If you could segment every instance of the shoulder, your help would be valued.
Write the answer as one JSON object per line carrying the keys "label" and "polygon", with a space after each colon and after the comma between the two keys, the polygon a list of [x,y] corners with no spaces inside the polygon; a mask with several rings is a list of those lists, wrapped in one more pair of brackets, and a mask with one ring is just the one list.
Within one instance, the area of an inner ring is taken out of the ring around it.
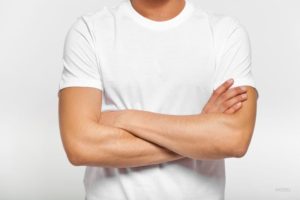
{"label": "shoulder", "polygon": [[208,21],[213,28],[224,29],[226,29],[226,27],[235,26],[239,25],[240,23],[239,19],[235,16],[223,13],[221,13],[208,9],[203,8],[193,3],[194,8],[194,16],[196,16],[199,18],[208,20]]}
{"label": "shoulder", "polygon": [[220,13],[210,10],[202,10],[212,28],[216,30],[217,31],[223,31],[223,32],[227,30],[234,29],[238,27],[243,26],[241,22],[237,16],[232,15],[228,14]]}
{"label": "shoulder", "polygon": [[95,10],[86,12],[76,17],[72,24],[72,26],[86,26],[91,29],[94,27],[103,27],[103,25],[108,25],[112,24],[111,22],[113,21],[120,12],[121,8],[125,1],[120,1],[119,3],[112,5],[105,5]]}
{"label": "shoulder", "polygon": [[245,26],[237,16],[222,13],[218,13],[210,10],[202,10],[203,15],[205,15],[212,32],[214,39],[218,46],[219,45],[223,45],[225,41],[230,39],[231,40],[248,39],[248,32],[246,27]]}
{"label": "shoulder", "polygon": [[221,39],[227,38],[225,37],[231,32],[238,28],[240,28],[244,29],[244,27],[238,17],[229,14],[221,13],[211,10],[204,8],[193,3],[194,8],[193,17],[201,21],[201,22],[206,21],[205,25],[206,24],[208,28],[210,28],[211,31],[214,37],[217,37]]}
{"label": "shoulder", "polygon": [[246,28],[238,17],[233,15],[222,13],[200,7],[195,5],[195,7],[194,16],[202,20],[205,19],[214,36],[220,38],[218,39],[223,39],[227,38],[230,34],[236,30],[239,30],[239,32],[245,32],[240,34],[245,34],[247,32]]}
{"label": "shoulder", "polygon": [[99,23],[103,23],[113,17],[110,11],[107,6],[103,6],[95,11],[90,11],[77,16],[72,25],[73,26],[86,26],[89,28],[97,26]]}
{"label": "shoulder", "polygon": [[113,22],[115,18],[118,13],[119,4],[112,6],[106,6],[108,5],[102,6],[102,7],[95,10],[86,12],[79,15],[75,18],[69,27],[68,33],[69,32],[76,32],[80,33],[85,36],[91,37],[95,39],[100,33],[100,35],[104,35],[108,34],[106,32],[113,30],[114,23]]}

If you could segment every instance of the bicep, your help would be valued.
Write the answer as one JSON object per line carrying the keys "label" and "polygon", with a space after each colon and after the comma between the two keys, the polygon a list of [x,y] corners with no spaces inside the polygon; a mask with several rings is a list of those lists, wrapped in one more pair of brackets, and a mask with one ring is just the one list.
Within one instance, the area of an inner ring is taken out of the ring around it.
{"label": "bicep", "polygon": [[250,143],[253,134],[256,118],[257,103],[258,95],[257,91],[254,87],[250,86],[245,86],[247,89],[247,100],[243,101],[241,109],[239,110],[235,113],[227,116],[232,118],[232,123],[238,131],[239,135],[239,137],[238,141],[243,147],[243,148],[247,149]]}
{"label": "bicep", "polygon": [[60,131],[64,147],[68,155],[72,153],[78,142],[82,138],[83,134],[88,127],[94,123],[99,121],[101,112],[102,95],[102,91],[96,88],[88,87],[67,87],[59,91],[59,121]]}

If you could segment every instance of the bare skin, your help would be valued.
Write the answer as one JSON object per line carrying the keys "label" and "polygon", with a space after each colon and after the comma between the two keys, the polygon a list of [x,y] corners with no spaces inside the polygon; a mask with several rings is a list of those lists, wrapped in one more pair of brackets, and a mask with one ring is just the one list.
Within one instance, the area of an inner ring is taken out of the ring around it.
{"label": "bare skin", "polygon": [[[121,128],[130,132],[139,137],[164,147],[186,157],[197,159],[219,159],[229,157],[240,157],[244,155],[248,148],[254,127],[256,104],[256,90],[250,86],[227,89],[232,84],[226,82],[215,91],[199,115],[180,115],[182,116],[162,114],[145,111],[130,109],[118,111],[111,111],[103,112],[101,116],[102,123]],[[244,103],[244,108],[242,109],[242,103]],[[249,95],[249,101],[246,101]]]}
{"label": "bare skin", "polygon": [[211,159],[219,159],[233,157],[241,157],[245,155],[248,149],[254,128],[256,115],[256,106],[257,94],[255,88],[249,86],[245,86],[247,93],[247,100],[243,102],[243,106],[236,112],[232,114],[228,114],[215,112],[209,113],[203,113],[195,115],[171,115],[131,109],[123,110],[114,120],[114,126],[124,129],[141,138],[152,142],[168,149],[183,156],[198,160]]}
{"label": "bare skin", "polygon": [[[135,136],[130,132],[116,127],[99,124],[99,121],[101,113],[102,91],[93,88],[81,87],[69,87],[61,90],[59,96],[59,117],[60,131],[64,147],[67,154],[68,158],[73,165],[97,165],[117,167],[128,167],[141,166],[166,162],[182,158],[182,156],[151,142],[147,141]],[[135,9],[144,16],[157,21],[165,20],[175,17],[183,8],[185,3],[184,0],[173,1],[169,0],[131,0],[132,4]]]}
{"label": "bare skin", "polygon": [[[70,162],[74,165],[89,165],[120,168],[125,167],[135,167],[163,163],[188,157],[209,158],[232,156],[233,157],[242,155],[233,148],[245,149],[246,145],[250,140],[251,130],[253,126],[255,106],[253,90],[248,88],[250,92],[250,101],[241,100],[241,92],[231,93],[240,88],[221,90],[216,90],[202,111],[199,115],[186,118],[181,118],[183,123],[174,123],[175,116],[166,116],[156,113],[136,112],[133,110],[121,112],[101,112],[102,96],[102,91],[95,88],[87,87],[69,87],[61,90],[59,94],[59,123],[62,140],[66,153]],[[144,16],[154,20],[160,21],[170,19],[178,14],[183,8],[184,4],[184,0],[173,1],[171,0],[132,0],[132,4],[135,9]],[[191,129],[198,123],[211,126],[210,135],[215,135],[224,129],[227,134],[231,129],[235,133],[239,133],[239,127],[246,124],[241,122],[248,121],[244,139],[235,138],[235,143],[224,145],[231,147],[224,151],[216,150],[214,146],[208,135],[204,135],[204,130]],[[177,129],[177,136],[184,131],[192,133],[191,137],[184,138],[184,143],[176,143],[175,137],[168,136],[163,132],[159,126],[169,131],[173,129]],[[212,145],[202,145],[206,148],[201,150],[200,138],[198,138],[199,145],[194,149],[188,148],[184,150],[187,141],[195,141],[195,134],[197,131],[203,139],[203,144],[207,143]],[[146,119],[150,119],[152,128],[151,130],[143,124]],[[227,121],[227,125],[236,124],[241,124],[230,129],[222,123]],[[238,104],[236,100],[240,101],[249,102],[244,105]],[[159,122],[158,119],[167,122],[163,127]],[[159,138],[163,135],[168,137],[163,137],[162,143],[157,142]],[[243,140],[243,147],[235,144]],[[133,128],[132,124],[138,125],[139,129]],[[125,121],[128,117],[134,121]],[[147,135],[152,135],[154,138],[147,138]],[[244,119],[238,122],[238,118]],[[249,116],[246,118],[242,115]],[[235,93],[235,97],[231,96]]]}
{"label": "bare skin", "polygon": [[145,17],[156,21],[163,21],[168,20],[174,17],[179,14],[184,7],[185,5],[185,1],[183,0],[175,0],[177,1],[171,0],[131,0],[131,3],[135,10]]}
{"label": "bare skin", "polygon": [[[184,158],[183,156],[158,145],[138,137],[134,135],[129,131],[112,126],[116,118],[116,114],[121,114],[123,112],[98,112],[101,110],[102,94],[100,90],[94,88],[78,87],[69,87],[61,90],[59,94],[59,116],[60,130],[63,144],[69,160],[74,166],[83,165],[88,165],[112,167],[135,167],[163,163]],[[226,92],[233,83],[223,83],[213,94],[223,94],[216,98],[211,98],[208,102],[205,108],[206,112],[215,112],[223,109],[223,103],[217,99],[225,96],[229,97]],[[241,106],[235,106],[238,102],[227,109],[234,112],[241,108]],[[227,98],[223,98],[223,102],[226,102]],[[237,88],[232,90],[239,90]]]}

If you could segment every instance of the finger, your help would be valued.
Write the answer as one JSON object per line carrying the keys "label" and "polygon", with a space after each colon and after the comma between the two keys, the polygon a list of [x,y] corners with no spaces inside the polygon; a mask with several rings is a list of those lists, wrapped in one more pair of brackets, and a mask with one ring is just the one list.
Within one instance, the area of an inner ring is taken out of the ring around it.
{"label": "finger", "polygon": [[234,113],[241,108],[242,108],[242,102],[238,102],[238,103],[234,105],[228,109],[223,113],[227,114],[233,114]]}
{"label": "finger", "polygon": [[243,93],[228,100],[223,102],[221,105],[221,110],[222,108],[221,112],[224,112],[225,111],[239,102],[245,101],[247,98],[247,93]]}
{"label": "finger", "polygon": [[231,87],[234,82],[234,80],[233,79],[229,79],[222,84],[215,90],[213,91],[213,95],[212,95],[210,100],[213,101],[214,101],[221,95]]}
{"label": "finger", "polygon": [[240,87],[235,87],[230,89],[221,95],[218,100],[221,104],[222,103],[236,96],[243,94],[247,94],[247,90],[246,87],[242,86],[238,86]]}

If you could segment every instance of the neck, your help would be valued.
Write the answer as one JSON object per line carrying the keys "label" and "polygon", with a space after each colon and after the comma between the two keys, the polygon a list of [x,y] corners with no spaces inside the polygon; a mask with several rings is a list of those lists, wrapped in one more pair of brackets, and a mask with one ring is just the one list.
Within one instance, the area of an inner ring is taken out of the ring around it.
{"label": "neck", "polygon": [[135,10],[145,17],[156,21],[163,21],[168,20],[176,16],[181,12],[185,5],[185,0],[130,0],[132,5]]}

